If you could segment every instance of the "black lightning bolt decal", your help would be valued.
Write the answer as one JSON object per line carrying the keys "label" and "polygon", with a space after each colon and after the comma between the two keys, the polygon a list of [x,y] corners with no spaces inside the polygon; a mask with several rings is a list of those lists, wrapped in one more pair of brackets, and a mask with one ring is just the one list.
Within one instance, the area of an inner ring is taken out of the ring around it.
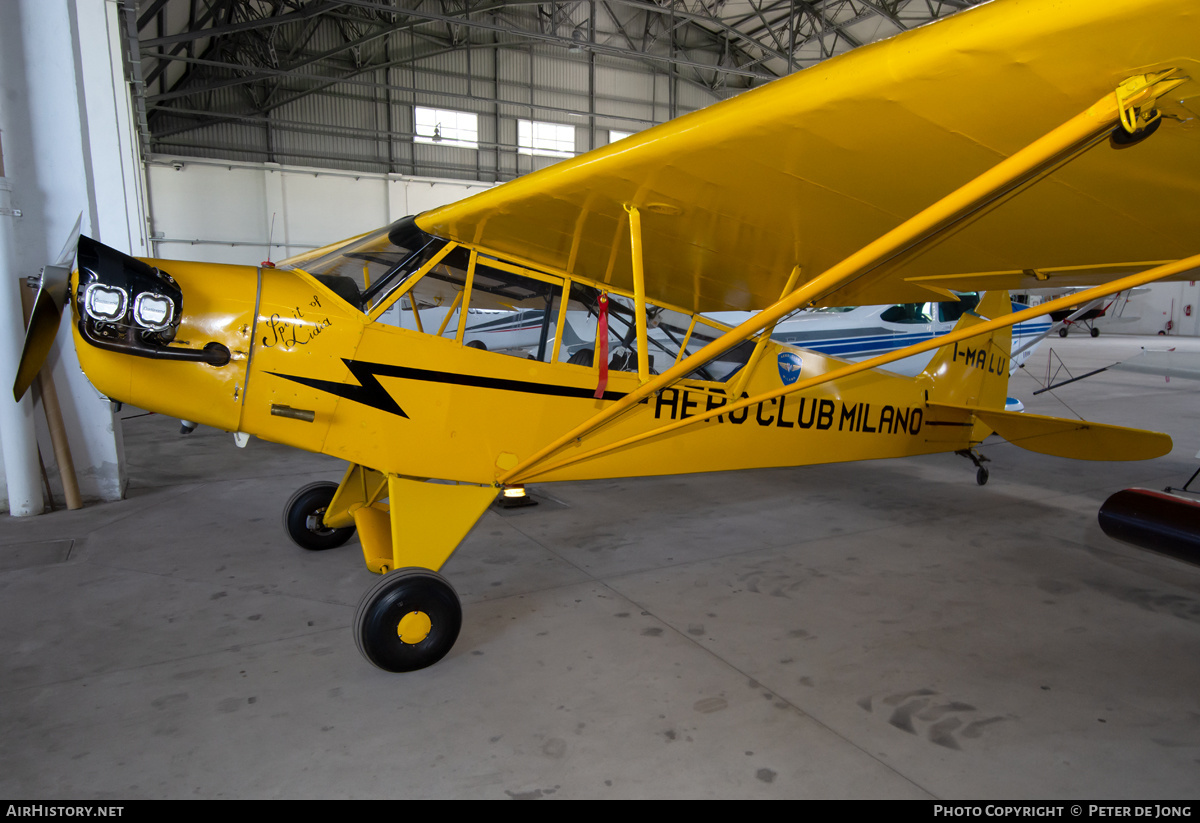
{"label": "black lightning bolt decal", "polygon": [[399,416],[407,419],[408,416],[376,378],[376,374],[386,374],[387,367],[382,365],[342,359],[344,363],[360,385],[275,373],[270,373],[282,378]]}
{"label": "black lightning bolt decal", "polygon": [[[594,389],[580,388],[445,372],[401,366],[342,359],[360,385],[270,372],[276,376],[402,417],[409,417],[379,382],[377,377],[391,377],[422,381],[546,395],[551,396],[590,399],[594,398]],[[602,398],[606,400],[618,400],[626,395],[622,392],[606,391]]]}

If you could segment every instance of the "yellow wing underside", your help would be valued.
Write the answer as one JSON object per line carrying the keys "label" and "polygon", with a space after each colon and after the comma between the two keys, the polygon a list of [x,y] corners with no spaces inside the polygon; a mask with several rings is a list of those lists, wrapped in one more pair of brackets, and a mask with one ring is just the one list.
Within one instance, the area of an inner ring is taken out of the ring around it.
{"label": "yellow wing underside", "polygon": [[[547,269],[633,291],[627,203],[641,211],[647,299],[693,311],[760,309],[777,300],[794,265],[811,278],[1081,111],[1133,75],[1171,68],[1200,79],[1200,4],[1187,0],[999,0],[942,21],[863,48],[740,96],[419,217],[425,231]],[[1091,284],[1197,252],[1200,217],[1200,82],[1190,79],[1158,102],[1164,118],[1158,132],[1139,145],[1116,151],[1103,142],[1046,178],[946,233],[918,253],[898,258],[818,299],[822,306],[928,301],[930,289],[1023,288]]]}

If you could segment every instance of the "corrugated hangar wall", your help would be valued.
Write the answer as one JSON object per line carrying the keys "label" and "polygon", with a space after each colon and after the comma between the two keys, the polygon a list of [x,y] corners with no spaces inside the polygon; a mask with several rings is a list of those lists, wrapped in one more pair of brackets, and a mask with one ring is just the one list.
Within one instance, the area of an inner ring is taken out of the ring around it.
{"label": "corrugated hangar wall", "polygon": [[[600,57],[574,59],[548,56],[531,51],[478,49],[439,54],[411,66],[377,70],[371,86],[342,83],[275,108],[269,118],[237,118],[198,127],[178,116],[164,113],[155,127],[154,146],[158,152],[216,159],[220,158],[478,180],[487,182],[502,181],[553,163],[555,159],[517,154],[517,120],[528,119],[574,126],[577,153],[608,143],[608,131],[634,132],[721,100],[725,95],[658,73],[629,69],[628,63]],[[479,115],[479,148],[475,150],[414,143],[414,105],[438,106]],[[236,89],[212,91],[212,109],[234,108]],[[392,87],[417,90],[393,98]]]}
{"label": "corrugated hangar wall", "polygon": [[235,163],[185,157],[157,157],[147,164],[152,254],[160,258],[219,263],[255,265],[267,258],[275,261],[386,225],[396,219],[466,197],[491,185],[470,182],[259,163]]}
{"label": "corrugated hangar wall", "polygon": [[[203,126],[184,115],[161,109],[153,129],[155,154],[146,160],[151,244],[156,256],[215,262],[258,263],[271,242],[273,260],[366,231],[398,218],[465,197],[481,189],[555,163],[559,158],[518,152],[518,120],[534,120],[573,126],[575,154],[609,143],[611,131],[634,132],[720,100],[729,94],[602,54],[541,54],[533,48],[466,48],[439,53],[409,63],[362,73],[357,82],[340,82],[271,109],[270,117],[233,117]],[[478,115],[478,149],[415,141],[414,107],[427,105]],[[245,90],[234,87],[209,91],[208,106],[215,111],[234,111]],[[316,52],[338,47],[335,30],[321,28],[308,48]]]}

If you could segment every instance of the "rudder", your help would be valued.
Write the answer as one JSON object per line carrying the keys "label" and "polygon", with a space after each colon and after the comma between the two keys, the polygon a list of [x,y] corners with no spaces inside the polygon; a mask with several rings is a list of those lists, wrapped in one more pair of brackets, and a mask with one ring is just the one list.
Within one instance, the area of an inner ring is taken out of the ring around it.
{"label": "rudder", "polygon": [[[981,336],[946,345],[939,349],[922,375],[929,383],[928,400],[935,403],[991,409],[1004,409],[1007,396],[1011,350],[1011,327],[1004,327]],[[1012,313],[1011,302],[1007,291],[993,291],[985,294],[973,310],[964,313],[955,327],[956,332]]]}

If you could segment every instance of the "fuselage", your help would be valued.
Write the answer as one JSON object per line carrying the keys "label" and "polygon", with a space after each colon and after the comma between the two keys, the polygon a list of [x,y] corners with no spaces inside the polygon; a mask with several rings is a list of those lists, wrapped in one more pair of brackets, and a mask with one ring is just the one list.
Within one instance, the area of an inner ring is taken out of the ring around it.
{"label": "fuselage", "polygon": [[[301,261],[291,270],[147,260],[140,263],[168,276],[183,295],[178,325],[156,337],[145,335],[128,317],[97,322],[88,305],[74,299],[76,338],[84,371],[103,395],[153,411],[330,455],[386,473],[488,484],[560,434],[572,429],[639,386],[631,296],[614,294],[606,311],[608,361],[602,362],[595,285],[524,267],[432,239],[392,284],[388,272],[364,272],[364,282],[349,282],[345,261]],[[914,377],[875,370],[723,414],[718,410],[733,401],[828,372],[845,364],[838,358],[768,340],[746,378],[751,343],[736,347],[592,433],[579,448],[595,449],[661,426],[716,411],[711,419],[655,438],[542,472],[539,481],[663,474],[871,459],[965,448],[981,436],[964,415],[931,414],[925,403],[941,377],[933,367]],[[723,332],[727,328],[669,307],[652,307],[649,367],[658,374]],[[960,355],[946,347],[942,369],[998,381],[1005,358]],[[96,328],[120,331],[127,348],[95,345]],[[107,277],[103,270],[77,275],[73,294]],[[486,327],[506,343],[495,351],[477,346]],[[179,353],[212,351],[228,351],[226,362]]]}

